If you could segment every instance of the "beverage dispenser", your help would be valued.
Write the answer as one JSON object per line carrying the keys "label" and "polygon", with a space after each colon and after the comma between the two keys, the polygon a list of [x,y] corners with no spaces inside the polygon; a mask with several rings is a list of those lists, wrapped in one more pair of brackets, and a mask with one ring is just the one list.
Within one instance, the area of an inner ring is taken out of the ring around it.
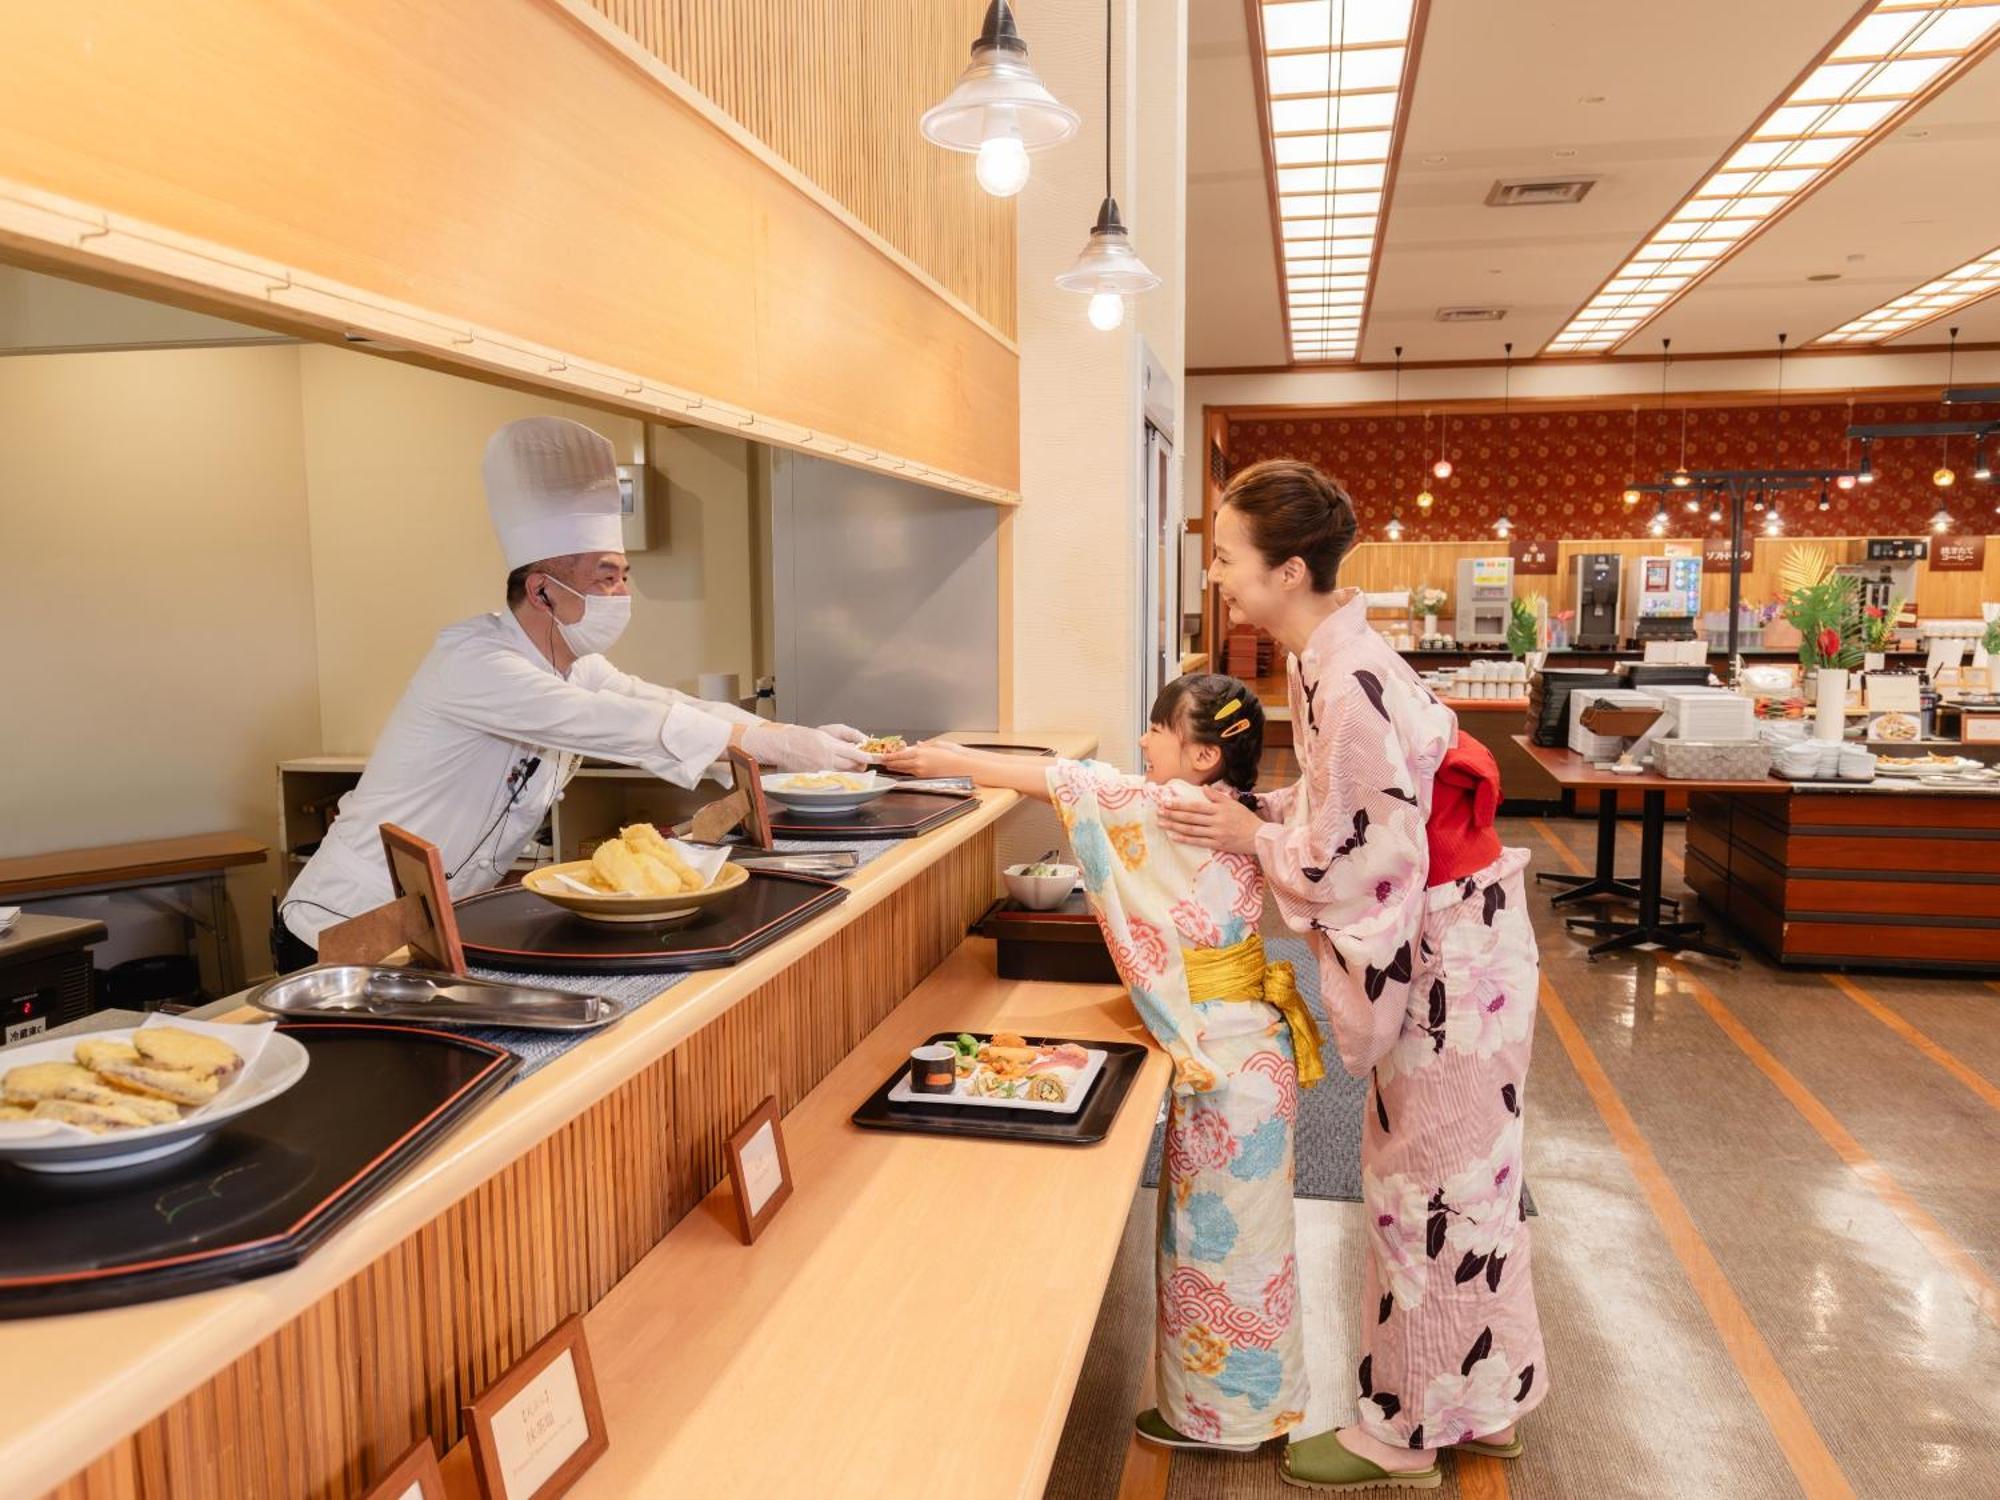
{"label": "beverage dispenser", "polygon": [[1694,636],[1699,613],[1702,563],[1700,556],[1645,556],[1632,560],[1630,582],[1632,635],[1635,640],[1688,638]]}
{"label": "beverage dispenser", "polygon": [[1615,553],[1591,553],[1576,557],[1575,622],[1572,643],[1578,649],[1616,650],[1619,642],[1620,555]]}
{"label": "beverage dispenser", "polygon": [[1513,559],[1509,556],[1462,559],[1458,563],[1456,597],[1456,638],[1462,644],[1504,644],[1509,621],[1513,588]]}

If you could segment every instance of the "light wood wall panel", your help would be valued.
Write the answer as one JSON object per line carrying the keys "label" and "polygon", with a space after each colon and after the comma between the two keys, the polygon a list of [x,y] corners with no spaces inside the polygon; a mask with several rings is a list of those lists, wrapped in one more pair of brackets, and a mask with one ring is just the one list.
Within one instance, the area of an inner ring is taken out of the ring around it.
{"label": "light wood wall panel", "polygon": [[968,157],[926,143],[918,129],[919,116],[947,93],[965,63],[988,0],[694,0],[587,0],[593,6],[1002,332],[1015,333],[1015,215],[1012,201],[991,197],[977,187]]}
{"label": "light wood wall panel", "polygon": [[727,425],[753,412],[846,442],[862,462],[884,453],[1009,492],[1018,490],[1018,359],[1013,349],[725,130],[585,22],[619,35],[600,15],[547,0],[354,0],[255,6],[240,0],[114,1],[99,5],[0,6],[0,188],[59,195],[98,220],[127,215],[150,234],[0,231],[0,240],[77,272],[104,275],[170,258],[158,241],[180,235],[197,247],[157,280],[281,327],[340,328],[341,299],[303,288],[303,277],[359,291],[452,331],[472,324],[554,352],[605,367],[701,397],[694,421]]}
{"label": "light wood wall panel", "polygon": [[447,1449],[459,1436],[459,1409],[564,1318],[589,1309],[722,1179],[726,1136],[768,1095],[788,1112],[954,950],[992,897],[997,835],[988,827],[589,1109],[48,1496],[47,1500],[342,1500],[361,1495],[397,1455],[426,1433]]}

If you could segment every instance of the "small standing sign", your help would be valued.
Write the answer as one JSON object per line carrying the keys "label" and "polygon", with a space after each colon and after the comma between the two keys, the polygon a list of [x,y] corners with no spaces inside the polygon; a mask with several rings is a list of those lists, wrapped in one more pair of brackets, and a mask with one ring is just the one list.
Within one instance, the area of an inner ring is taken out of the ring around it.
{"label": "small standing sign", "polygon": [[1931,541],[1929,565],[1932,572],[1978,572],[1984,569],[1987,538],[1984,534],[1940,536]]}
{"label": "small standing sign", "polygon": [[383,1478],[367,1493],[366,1500],[445,1500],[445,1490],[433,1441],[427,1436],[405,1452]]}
{"label": "small standing sign", "polygon": [[733,1186],[739,1233],[745,1245],[751,1245],[793,1191],[777,1102],[774,1097],[766,1099],[729,1139],[726,1156],[730,1178]]}
{"label": "small standing sign", "polygon": [[486,1500],[556,1500],[608,1449],[608,1439],[581,1319],[573,1316],[564,1321],[466,1409],[466,1424],[477,1477]]}

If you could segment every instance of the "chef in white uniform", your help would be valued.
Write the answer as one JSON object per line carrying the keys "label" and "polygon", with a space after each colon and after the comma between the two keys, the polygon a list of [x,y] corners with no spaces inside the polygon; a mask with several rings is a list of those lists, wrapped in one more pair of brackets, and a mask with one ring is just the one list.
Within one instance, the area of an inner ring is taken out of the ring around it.
{"label": "chef in white uniform", "polygon": [[341,800],[337,820],[286,896],[273,942],[281,971],[310,961],[321,929],[385,903],[393,894],[378,829],[386,821],[437,844],[455,899],[494,887],[539,828],[552,804],[585,755],[637,766],[679,786],[691,787],[735,744],[767,766],[790,770],[859,769],[861,733],[842,724],[815,728],[773,723],[730,704],[703,701],[622,673],[604,655],[623,633],[631,612],[614,451],[607,439],[574,421],[539,416],[507,424],[489,440],[482,465],[489,509],[508,567],[506,608],[443,629],[391,715],[358,786]]}

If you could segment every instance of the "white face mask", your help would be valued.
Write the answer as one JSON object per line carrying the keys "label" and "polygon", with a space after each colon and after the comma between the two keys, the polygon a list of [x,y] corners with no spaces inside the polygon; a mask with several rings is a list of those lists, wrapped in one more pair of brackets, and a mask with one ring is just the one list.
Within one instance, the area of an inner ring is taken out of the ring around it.
{"label": "white face mask", "polygon": [[606,653],[620,639],[630,621],[632,600],[629,595],[585,594],[552,577],[551,581],[584,601],[584,615],[580,621],[573,623],[555,622],[564,640],[578,656]]}

